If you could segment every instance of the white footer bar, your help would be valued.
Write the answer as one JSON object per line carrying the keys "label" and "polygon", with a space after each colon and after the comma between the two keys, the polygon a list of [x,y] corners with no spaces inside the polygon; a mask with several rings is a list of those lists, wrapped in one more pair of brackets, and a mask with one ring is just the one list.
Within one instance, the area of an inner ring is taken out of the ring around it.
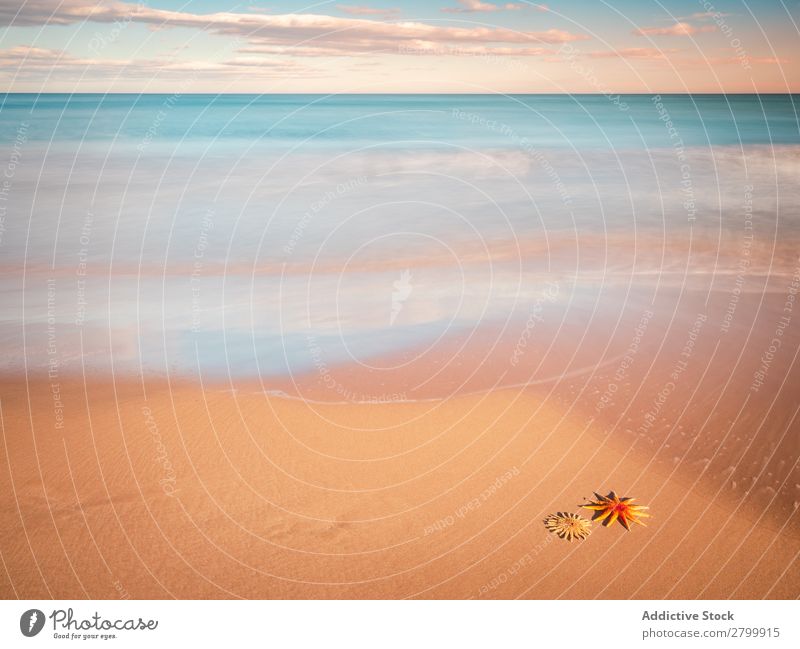
{"label": "white footer bar", "polygon": [[549,647],[576,648],[591,647],[664,647],[680,643],[680,647],[800,647],[800,603],[794,601],[342,601],[124,601],[0,601],[0,647],[95,646],[160,648],[189,646],[337,648],[402,649],[426,647]]}

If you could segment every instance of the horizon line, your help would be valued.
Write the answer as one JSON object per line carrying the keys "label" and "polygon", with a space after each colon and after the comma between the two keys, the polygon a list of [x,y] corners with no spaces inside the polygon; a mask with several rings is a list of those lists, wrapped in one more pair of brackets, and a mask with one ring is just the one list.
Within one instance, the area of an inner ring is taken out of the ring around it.
{"label": "horizon line", "polygon": [[720,96],[743,95],[755,95],[759,96],[770,95],[800,95],[800,91],[742,92],[708,92],[704,91],[688,92],[663,91],[643,92],[497,92],[492,93],[462,92],[344,92],[340,93],[330,92],[162,92],[108,91],[20,91],[0,90],[0,94],[5,95],[135,95],[140,96],[157,95],[204,96],[264,96],[268,95],[285,96],[299,95],[322,96],[359,96],[363,95],[384,96],[416,95],[445,96],[449,95],[458,96],[470,95],[479,96],[596,96],[600,97],[617,96],[645,96],[664,95],[685,96],[708,95]]}

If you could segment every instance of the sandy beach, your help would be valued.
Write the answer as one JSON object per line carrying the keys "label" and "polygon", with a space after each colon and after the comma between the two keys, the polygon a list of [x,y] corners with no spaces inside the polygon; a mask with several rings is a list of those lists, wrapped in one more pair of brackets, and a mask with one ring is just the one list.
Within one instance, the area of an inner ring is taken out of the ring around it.
{"label": "sandy beach", "polygon": [[[0,114],[13,176],[0,190],[0,303],[0,595],[7,598],[317,598],[744,599],[800,597],[800,189],[800,145],[795,98],[787,95],[628,95],[624,112],[603,94],[207,95],[14,95]],[[570,543],[549,532],[543,520],[555,512],[591,514],[580,505],[612,490],[650,508],[646,527],[592,526],[590,537]]]}
{"label": "sandy beach", "polygon": [[[776,500],[733,498],[699,476],[658,466],[652,453],[611,442],[601,423],[543,399],[533,390],[507,389],[422,403],[324,404],[267,396],[250,384],[229,391],[223,386],[153,380],[142,383],[92,377],[61,381],[55,389],[48,380],[4,380],[0,386],[3,425],[0,594],[6,598],[688,598],[796,598],[800,593],[800,543],[795,516],[783,516]],[[632,529],[595,527],[586,542],[566,543],[545,531],[542,518],[553,511],[576,511],[585,497],[612,489],[651,507],[649,526]]]}

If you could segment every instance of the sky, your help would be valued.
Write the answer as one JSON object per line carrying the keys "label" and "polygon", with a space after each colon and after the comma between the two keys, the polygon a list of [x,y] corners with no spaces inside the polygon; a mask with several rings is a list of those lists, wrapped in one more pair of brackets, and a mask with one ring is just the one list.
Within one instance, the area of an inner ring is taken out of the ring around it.
{"label": "sky", "polygon": [[800,92],[800,0],[564,0],[497,2],[478,0],[353,0],[312,2],[255,0],[232,2],[225,0],[0,0],[0,89],[7,92],[401,93],[405,92],[534,93]]}

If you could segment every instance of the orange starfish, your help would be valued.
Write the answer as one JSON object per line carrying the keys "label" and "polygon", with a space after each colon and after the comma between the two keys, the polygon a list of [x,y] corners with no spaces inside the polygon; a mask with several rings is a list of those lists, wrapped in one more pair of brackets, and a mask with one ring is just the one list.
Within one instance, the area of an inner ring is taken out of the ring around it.
{"label": "orange starfish", "polygon": [[639,517],[650,517],[643,510],[650,509],[645,506],[631,504],[634,499],[629,497],[619,498],[612,490],[606,497],[595,493],[596,500],[580,506],[596,511],[591,520],[602,521],[603,526],[610,527],[617,519],[626,529],[630,531],[630,522],[645,526]]}

